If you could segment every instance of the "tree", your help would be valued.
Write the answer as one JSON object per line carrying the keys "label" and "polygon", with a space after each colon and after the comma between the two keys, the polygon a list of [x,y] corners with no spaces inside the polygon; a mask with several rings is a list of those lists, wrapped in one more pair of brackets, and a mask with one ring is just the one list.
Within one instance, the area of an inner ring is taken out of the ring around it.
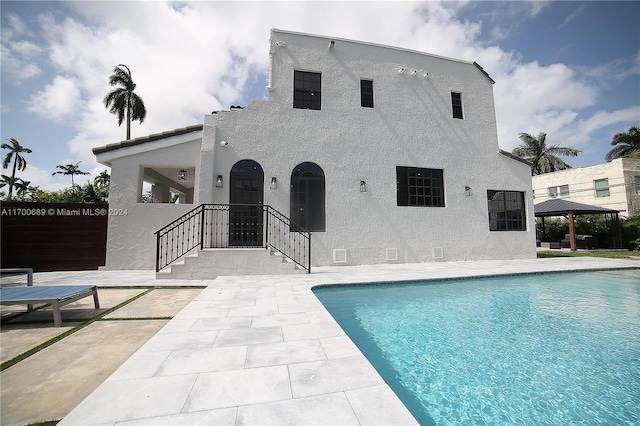
{"label": "tree", "polygon": [[563,147],[556,145],[548,147],[546,144],[546,133],[542,132],[535,137],[527,133],[520,133],[519,136],[523,143],[512,151],[513,154],[526,160],[532,163],[532,175],[537,175],[570,168],[572,167],[566,163],[556,155],[569,156],[577,156],[581,151],[576,149]]}
{"label": "tree", "polygon": [[13,167],[12,174],[8,183],[9,186],[8,191],[8,198],[11,198],[13,189],[16,181],[15,175],[17,170],[24,171],[27,165],[27,163],[22,154],[25,153],[32,153],[31,149],[24,147],[14,138],[9,138],[8,140],[9,144],[5,143],[1,145],[1,149],[8,149],[9,151],[5,157],[3,163],[3,168],[7,169],[13,159]]}
{"label": "tree", "polygon": [[98,175],[95,177],[94,182],[99,188],[108,188],[110,183],[110,176],[106,169]]}
{"label": "tree", "polygon": [[72,183],[72,187],[75,186],[74,177],[76,175],[88,175],[91,173],[87,172],[81,171],[79,167],[80,162],[75,163],[77,164],[58,165],[55,167],[61,170],[52,173],[52,177],[57,174],[67,175],[71,175]]}
{"label": "tree", "polygon": [[617,158],[640,158],[640,128],[636,126],[632,126],[626,134],[625,132],[615,134],[610,144],[614,147],[605,155],[605,160],[609,162]]}
{"label": "tree", "polygon": [[130,131],[131,120],[139,120],[141,124],[146,117],[147,112],[143,100],[134,91],[136,85],[132,79],[130,70],[127,66],[120,64],[114,68],[113,74],[109,77],[109,84],[112,86],[122,86],[113,90],[106,95],[103,101],[106,109],[110,107],[110,113],[118,115],[118,127],[122,124],[126,114],[127,125],[126,136],[127,141],[131,138]]}

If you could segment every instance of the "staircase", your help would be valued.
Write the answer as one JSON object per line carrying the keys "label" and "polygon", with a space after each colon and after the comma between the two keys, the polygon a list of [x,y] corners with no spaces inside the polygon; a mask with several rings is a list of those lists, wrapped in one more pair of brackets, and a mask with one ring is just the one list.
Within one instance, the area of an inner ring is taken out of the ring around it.
{"label": "staircase", "polygon": [[156,232],[157,245],[156,250],[156,277],[160,279],[211,279],[218,276],[235,275],[262,275],[310,273],[311,234],[271,207],[259,205],[219,204],[202,204]]}

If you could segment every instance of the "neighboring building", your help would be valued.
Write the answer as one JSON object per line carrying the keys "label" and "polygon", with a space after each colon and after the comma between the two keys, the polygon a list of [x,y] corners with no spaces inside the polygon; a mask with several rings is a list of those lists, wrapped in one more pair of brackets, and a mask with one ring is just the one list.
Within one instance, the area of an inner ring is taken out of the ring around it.
{"label": "neighboring building", "polygon": [[[312,233],[311,262],[312,266],[526,258],[535,258],[535,234],[530,165],[499,149],[491,78],[477,64],[396,48],[335,38],[271,30],[268,100],[205,115],[203,124],[93,149],[99,162],[111,167],[110,211],[106,268],[113,269],[153,269],[156,255],[156,231],[201,204],[245,203],[271,206],[298,224],[287,227],[290,233],[305,227]],[[208,275],[265,271],[240,255],[216,262],[230,271],[212,271]],[[234,240],[239,231],[224,223],[223,246],[262,246],[262,227],[255,235],[257,240]],[[142,203],[143,181],[153,183],[155,203]],[[180,194],[180,204],[167,204],[171,193]]]}
{"label": "neighboring building", "polygon": [[537,204],[550,199],[560,198],[579,203],[607,208],[619,211],[621,216],[629,216],[640,211],[640,159],[620,158],[604,164],[587,167],[574,168],[533,176],[532,181],[534,193],[534,203]]}

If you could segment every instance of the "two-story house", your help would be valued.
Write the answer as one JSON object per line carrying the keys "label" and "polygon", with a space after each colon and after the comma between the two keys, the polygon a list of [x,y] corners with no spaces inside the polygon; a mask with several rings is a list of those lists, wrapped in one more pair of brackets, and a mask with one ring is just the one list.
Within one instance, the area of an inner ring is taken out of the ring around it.
{"label": "two-story house", "polygon": [[619,211],[621,216],[627,217],[640,211],[640,159],[619,158],[607,163],[593,166],[574,168],[533,176],[532,181],[534,193],[534,203],[537,204],[552,199],[560,198],[575,202]]}
{"label": "two-story house", "polygon": [[[161,269],[197,244],[196,250],[209,247],[207,261],[194,266],[183,265],[184,275],[193,277],[226,274],[269,273],[269,269],[251,247],[273,247],[305,265],[312,266],[524,258],[535,258],[535,231],[530,166],[499,149],[492,86],[494,82],[478,64],[382,45],[273,29],[270,38],[270,65],[267,83],[268,99],[206,115],[203,124],[95,148],[97,160],[111,168],[110,209],[106,268],[115,269]],[[143,182],[152,183],[155,203],[143,203]],[[180,195],[179,204],[168,204],[171,193]]]}

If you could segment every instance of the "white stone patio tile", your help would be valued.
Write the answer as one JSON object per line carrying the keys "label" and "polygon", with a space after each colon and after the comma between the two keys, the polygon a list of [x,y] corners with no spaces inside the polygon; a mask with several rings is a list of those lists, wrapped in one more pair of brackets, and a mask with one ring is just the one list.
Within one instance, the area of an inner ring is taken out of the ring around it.
{"label": "white stone patio tile", "polygon": [[183,408],[183,412],[189,412],[277,401],[291,398],[291,390],[289,380],[288,370],[286,366],[275,366],[222,372],[204,373],[199,375]]}
{"label": "white stone patio tile", "polygon": [[197,320],[195,318],[183,319],[176,319],[175,317],[165,325],[158,333],[176,333],[189,331],[194,324]]}
{"label": "white stone patio tile", "polygon": [[265,316],[255,316],[252,322],[251,327],[255,328],[260,327],[266,327],[287,325],[306,324],[310,323],[307,317],[304,313],[294,313],[290,314],[277,314]]}
{"label": "white stone patio tile", "polygon": [[349,337],[345,336],[339,336],[335,337],[321,338],[319,340],[326,354],[328,359],[347,357],[361,355],[361,352],[357,346],[353,343]]}
{"label": "white stone patio tile", "polygon": [[222,371],[242,369],[245,364],[247,350],[246,346],[235,346],[231,347],[216,348],[203,350],[185,350],[173,351],[163,364],[159,368],[156,373],[157,376],[162,376],[184,374]]}
{"label": "white stone patio tile", "polygon": [[130,421],[118,422],[116,426],[131,426],[135,425],[144,426],[180,426],[203,425],[209,425],[213,426],[222,425],[232,425],[236,423],[237,407],[223,409],[202,411],[190,413],[183,413],[174,415],[140,419]]}
{"label": "white stone patio tile", "polygon": [[272,343],[253,345],[248,347],[245,367],[250,368],[274,365],[281,365],[302,362],[308,362],[312,361],[323,360],[327,358],[323,349],[318,340],[300,340],[298,341]]}
{"label": "white stone patio tile", "polygon": [[278,308],[280,313],[309,312],[322,311],[326,309],[319,301],[315,302],[304,302],[288,304],[286,303],[282,303],[278,304]]}
{"label": "white stone patio tile", "polygon": [[356,425],[360,425],[346,397],[342,392],[330,394],[255,405],[241,406],[238,410],[236,425]]}
{"label": "white stone patio tile", "polygon": [[223,317],[219,318],[210,318],[196,319],[190,331],[219,330],[223,330],[243,328],[250,328],[252,321],[252,317]]}
{"label": "white stone patio tile", "polygon": [[322,311],[306,312],[306,315],[309,320],[310,323],[317,323],[322,322],[333,321],[334,319],[330,313],[323,309]]}
{"label": "white stone patio tile", "polygon": [[168,415],[179,414],[196,379],[197,375],[183,375],[179,376],[159,377],[141,379],[106,381],[100,386],[62,420],[58,425],[87,425],[89,419],[100,419],[100,423],[105,423]]}
{"label": "white stone patio tile", "polygon": [[256,300],[241,299],[241,300],[234,299],[232,300],[228,300],[210,301],[208,307],[210,308],[227,309],[231,308],[250,307],[256,306]]}
{"label": "white stone patio tile", "polygon": [[220,331],[218,336],[214,343],[214,347],[227,346],[236,346],[266,343],[280,342],[283,340],[281,327],[268,327],[264,328],[255,328],[228,330],[224,330]]}
{"label": "white stone patio tile", "polygon": [[[385,385],[381,386],[370,387],[347,391],[345,392],[348,399],[355,412],[360,424],[375,425],[417,425],[418,423],[401,401],[389,387]],[[379,401],[384,401],[384,404],[380,404]]]}
{"label": "white stone patio tile", "polygon": [[282,326],[282,330],[285,341],[296,340],[316,339],[325,337],[340,336],[345,334],[341,327],[336,323],[332,321],[326,321],[328,322],[315,323],[311,324],[293,325]]}
{"label": "white stone patio tile", "polygon": [[107,380],[122,380],[153,377],[156,372],[169,356],[172,351],[160,351],[156,352],[137,352],[134,354],[111,375]]}
{"label": "white stone patio tile", "polygon": [[201,318],[205,318],[226,317],[228,313],[229,309],[227,308],[196,308],[192,309],[188,306],[174,316],[174,319],[182,319]]}
{"label": "white stone patio tile", "polygon": [[175,350],[196,349],[211,348],[218,334],[218,331],[199,331],[195,332],[171,333],[159,333],[154,336],[141,347],[140,352],[167,351]]}
{"label": "white stone patio tile", "polygon": [[278,314],[278,310],[276,306],[252,306],[250,307],[246,307],[230,308],[228,315],[229,317],[236,316],[255,316],[274,315]]}
{"label": "white stone patio tile", "polygon": [[292,390],[294,398],[337,392],[384,384],[383,380],[363,356],[341,358],[289,365]]}

